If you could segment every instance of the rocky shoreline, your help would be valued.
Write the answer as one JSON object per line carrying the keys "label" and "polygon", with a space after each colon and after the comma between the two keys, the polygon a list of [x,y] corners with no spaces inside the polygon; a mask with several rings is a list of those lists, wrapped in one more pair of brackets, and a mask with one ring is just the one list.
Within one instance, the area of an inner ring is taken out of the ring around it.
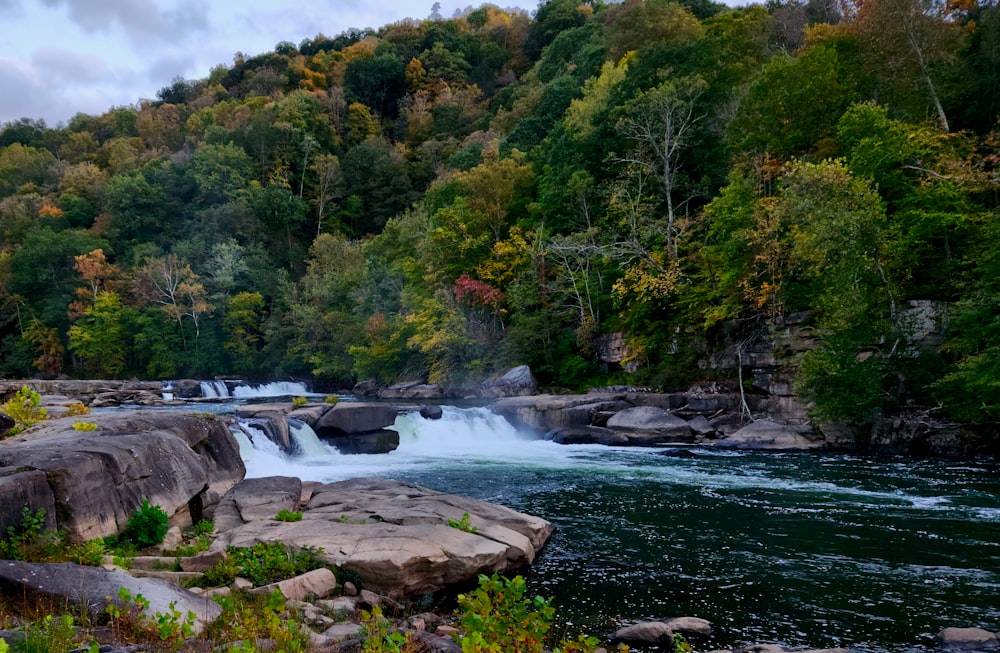
{"label": "rocky shoreline", "polygon": [[[420,596],[467,586],[481,573],[512,572],[530,565],[553,531],[548,521],[489,503],[382,479],[357,479],[332,484],[308,483],[289,477],[247,479],[235,439],[224,419],[173,412],[137,410],[87,415],[92,431],[74,429],[75,417],[56,418],[0,443],[0,532],[18,524],[24,508],[45,508],[49,526],[78,541],[120,533],[128,515],[144,498],[168,510],[176,544],[181,529],[206,518],[214,519],[217,536],[208,552],[189,558],[169,557],[182,571],[147,569],[140,563],[131,570],[40,566],[11,562],[0,563],[0,587],[13,595],[74,578],[73,587],[90,586],[100,595],[79,600],[99,606],[108,586],[129,587],[169,602],[202,606],[199,621],[210,622],[216,609],[208,597],[233,590],[227,587],[190,591],[176,585],[191,580],[230,549],[264,542],[319,549],[328,565],[349,572],[363,586],[336,582],[330,574],[312,573],[275,586],[284,596],[290,613],[309,627],[316,650],[351,650],[360,644],[359,610],[377,605],[393,606],[396,628],[416,632],[428,650],[458,651],[448,617],[405,608]],[[644,446],[679,444],[787,449],[821,447],[825,443],[787,425],[758,420],[742,427],[731,419],[733,395],[658,394],[610,390],[582,395],[540,395],[499,398],[492,409],[518,425],[557,442],[589,441]],[[332,439],[379,433],[396,419],[396,404],[353,402],[340,404],[254,404],[240,407],[240,415],[274,424],[269,435],[278,442],[289,418],[302,420]],[[671,646],[677,632],[697,643],[711,631],[709,622],[693,617],[630,624],[605,638],[645,650]],[[947,650],[993,650],[1000,647],[993,632],[953,627],[940,633],[937,646]],[[767,643],[734,648],[732,653],[778,653],[781,649]],[[47,396],[46,407],[55,414],[70,402],[67,397]],[[274,519],[281,510],[301,513],[301,521],[285,522]],[[76,590],[65,587],[52,593],[68,601]],[[120,387],[113,392],[155,392],[150,388]]]}

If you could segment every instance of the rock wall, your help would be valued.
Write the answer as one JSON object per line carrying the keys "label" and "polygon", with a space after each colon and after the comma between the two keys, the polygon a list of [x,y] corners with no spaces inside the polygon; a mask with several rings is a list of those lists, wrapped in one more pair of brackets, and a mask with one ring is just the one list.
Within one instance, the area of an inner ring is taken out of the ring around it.
{"label": "rock wall", "polygon": [[39,507],[55,517],[55,527],[65,531],[70,539],[80,541],[119,533],[144,498],[166,510],[175,524],[195,522],[223,493],[244,477],[245,470],[236,441],[224,421],[172,412],[128,412],[88,415],[85,421],[96,425],[96,431],[80,431],[72,427],[79,418],[56,419],[37,425],[14,438],[0,442],[0,471],[0,498],[0,525],[20,523],[23,508],[36,512]]}

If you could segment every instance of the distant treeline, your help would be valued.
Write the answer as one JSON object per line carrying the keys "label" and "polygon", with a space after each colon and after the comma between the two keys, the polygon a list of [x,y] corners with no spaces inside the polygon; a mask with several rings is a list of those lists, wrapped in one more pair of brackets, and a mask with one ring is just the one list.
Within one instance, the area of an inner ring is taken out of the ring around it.
{"label": "distant treeline", "polygon": [[[993,2],[921,0],[812,0],[728,8],[711,0],[548,1],[532,15],[487,5],[452,19],[409,20],[368,31],[277,44],[273,52],[220,65],[201,80],[176,79],[152,101],[72,118],[64,128],[25,118],[0,129],[0,333],[3,374],[167,378],[236,374],[252,378],[307,377],[336,386],[364,378],[420,378],[457,386],[509,365],[528,363],[546,386],[571,388],[622,381],[676,389],[715,374],[697,365],[708,353],[751,342],[788,313],[805,313],[824,343],[804,359],[796,386],[821,418],[866,423],[878,410],[939,405],[961,420],[994,421],[1000,409],[1000,127],[1000,9]],[[948,322],[941,346],[918,347],[906,318],[912,300],[930,300]],[[628,357],[609,367],[598,359],[603,335],[624,333]]]}

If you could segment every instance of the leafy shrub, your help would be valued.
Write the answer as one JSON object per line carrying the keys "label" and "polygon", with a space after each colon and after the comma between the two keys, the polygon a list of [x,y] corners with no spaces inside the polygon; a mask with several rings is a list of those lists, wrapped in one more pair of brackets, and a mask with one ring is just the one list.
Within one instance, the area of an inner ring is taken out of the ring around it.
{"label": "leafy shrub", "polygon": [[78,401],[77,401],[70,404],[67,409],[66,416],[81,416],[88,415],[92,412],[92,408]]}
{"label": "leafy shrub", "polygon": [[0,407],[0,412],[5,413],[14,420],[15,426],[7,433],[6,437],[17,435],[33,424],[49,419],[47,410],[41,407],[41,398],[39,394],[33,391],[28,386],[23,386],[14,396]]}
{"label": "leafy shrub", "polygon": [[476,533],[478,529],[474,526],[471,525],[469,512],[465,512],[460,520],[447,520],[448,526],[470,533]]}
{"label": "leafy shrub", "polygon": [[213,585],[218,586],[230,584],[236,576],[244,577],[257,586],[261,586],[296,576],[328,565],[317,556],[323,550],[310,547],[294,550],[277,541],[273,543],[258,543],[249,548],[231,547],[227,550],[227,558],[205,573],[206,580]]}
{"label": "leafy shrub", "polygon": [[214,533],[215,527],[214,522],[210,520],[202,519],[194,525],[194,532],[196,536],[211,535]]}
{"label": "leafy shrub", "polygon": [[140,548],[144,548],[158,544],[162,542],[168,529],[168,515],[161,507],[152,505],[144,498],[140,508],[132,513],[121,536],[122,540],[133,543]]}
{"label": "leafy shrub", "polygon": [[339,400],[339,396],[334,394],[335,395],[327,395],[323,401],[327,404],[334,405],[338,404]]}
{"label": "leafy shrub", "polygon": [[103,541],[99,539],[95,539],[86,541],[70,547],[67,553],[67,557],[72,561],[82,565],[93,566],[99,566],[102,564],[107,551]]}
{"label": "leafy shrub", "polygon": [[[43,619],[37,622],[29,623],[24,626],[24,640],[16,647],[17,651],[25,653],[64,653],[77,648],[76,635],[76,630],[73,617],[69,615],[58,616],[46,615]],[[5,646],[0,648],[0,653],[6,650]]]}
{"label": "leafy shrub", "polygon": [[42,507],[33,513],[26,505],[22,510],[22,523],[18,526],[8,526],[6,539],[0,542],[0,559],[17,560],[32,562],[48,562],[59,558],[65,547],[63,533],[46,529],[46,511]]}
{"label": "leafy shrub", "polygon": [[[310,650],[310,639],[308,631],[295,619],[287,619],[284,599],[279,591],[275,590],[268,596],[240,593],[215,598],[223,609],[222,615],[211,626],[206,635],[212,642],[227,641],[255,642],[259,640],[269,640],[275,643],[272,650],[293,653]],[[252,651],[256,649],[239,647],[231,650],[238,651]]]}
{"label": "leafy shrub", "polygon": [[302,520],[302,511],[291,511],[284,509],[277,513],[274,519],[278,521],[287,522],[297,522]]}
{"label": "leafy shrub", "polygon": [[506,651],[517,651],[521,653],[541,653],[544,649],[544,642],[553,622],[555,611],[548,600],[540,596],[530,600],[524,598],[526,583],[520,575],[507,580],[495,573],[489,577],[480,574],[478,588],[470,593],[458,595],[460,621],[463,631],[460,641],[463,653],[502,653]]}
{"label": "leafy shrub", "polygon": [[361,611],[361,618],[365,636],[362,646],[361,653],[407,653],[418,650],[414,644],[409,633],[403,633],[391,631],[391,622],[383,616],[380,606],[374,606],[371,612]]}
{"label": "leafy shrub", "polygon": [[308,401],[306,397],[294,397],[292,400],[292,406],[295,408],[299,408],[303,407],[307,405]]}
{"label": "leafy shrub", "polygon": [[148,615],[149,601],[141,594],[132,595],[128,588],[119,588],[116,602],[110,602],[105,610],[112,632],[119,640],[158,643],[157,650],[181,650],[186,639],[194,635],[194,626],[196,615],[190,611],[184,616],[171,602],[167,613],[158,612],[152,615]]}
{"label": "leafy shrub", "polygon": [[[462,632],[455,637],[461,645],[463,653],[505,653],[509,651],[520,653],[541,653],[545,648],[544,643],[553,623],[555,612],[550,599],[537,596],[530,600],[523,597],[527,585],[521,575],[510,579],[503,578],[495,573],[491,576],[479,575],[479,588],[470,593],[458,595],[459,616]],[[575,640],[563,640],[553,649],[553,653],[595,653],[599,642],[595,637],[580,636]]]}
{"label": "leafy shrub", "polygon": [[87,422],[76,420],[72,426],[73,429],[78,431],[85,432],[92,432],[98,430],[98,424],[91,422]]}

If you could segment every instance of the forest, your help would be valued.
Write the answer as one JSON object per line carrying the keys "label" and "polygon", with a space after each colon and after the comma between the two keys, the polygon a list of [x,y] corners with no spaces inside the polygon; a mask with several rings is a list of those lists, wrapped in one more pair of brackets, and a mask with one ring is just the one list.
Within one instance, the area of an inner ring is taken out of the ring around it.
{"label": "forest", "polygon": [[[776,0],[733,9],[709,0],[547,0],[530,14],[486,4],[449,19],[437,17],[275,44],[274,51],[215,66],[202,80],[175,79],[152,99],[74,118],[55,128],[28,117],[0,127],[0,376],[164,379],[215,376],[310,379],[320,387],[348,387],[358,379],[425,379],[457,392],[510,365],[528,364],[545,387],[570,389],[624,382],[672,391],[709,378],[736,379],[735,370],[709,370],[698,364],[710,353],[760,337],[792,314],[804,315],[823,343],[804,358],[794,384],[819,418],[864,424],[876,413],[923,405],[967,422],[995,422],[1000,413],[1000,8],[993,0]],[[940,345],[924,347],[910,338],[906,310],[917,300],[938,307],[947,325]],[[619,363],[601,363],[599,349],[618,333],[627,353]]]}

